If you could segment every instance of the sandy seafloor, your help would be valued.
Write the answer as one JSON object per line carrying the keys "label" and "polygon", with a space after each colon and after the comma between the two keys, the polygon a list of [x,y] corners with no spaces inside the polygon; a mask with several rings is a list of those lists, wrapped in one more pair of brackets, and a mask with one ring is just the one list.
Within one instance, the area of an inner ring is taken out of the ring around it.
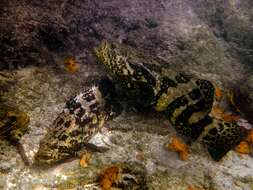
{"label": "sandy seafloor", "polygon": [[[126,162],[137,162],[146,167],[147,183],[149,188],[154,189],[171,189],[185,190],[190,187],[214,190],[236,190],[238,189],[249,190],[253,188],[253,158],[247,155],[240,155],[231,150],[220,162],[214,162],[208,155],[205,148],[198,143],[192,144],[190,158],[186,161],[180,161],[177,153],[166,150],[164,146],[175,134],[174,130],[166,119],[158,115],[150,113],[147,115],[131,111],[124,112],[114,120],[107,123],[105,129],[90,141],[96,144],[109,147],[108,151],[104,153],[93,153],[90,164],[84,168],[80,167],[78,159],[45,170],[41,170],[27,167],[23,163],[15,148],[6,142],[1,142],[0,187],[4,189],[22,189],[26,190],[31,189],[93,189],[97,187],[95,180],[103,168],[112,164]],[[96,68],[80,67],[78,72],[74,74],[70,74],[63,69],[60,73],[56,74],[52,68],[48,67],[43,68],[29,67],[15,72],[13,78],[19,79],[14,87],[10,89],[6,98],[12,94],[13,98],[11,102],[20,105],[20,108],[27,112],[31,120],[29,127],[29,131],[21,140],[26,152],[31,162],[35,153],[38,149],[39,141],[43,136],[57,114],[60,113],[65,101],[72,95],[73,95],[88,87],[84,80],[99,77],[99,74],[95,72]]]}

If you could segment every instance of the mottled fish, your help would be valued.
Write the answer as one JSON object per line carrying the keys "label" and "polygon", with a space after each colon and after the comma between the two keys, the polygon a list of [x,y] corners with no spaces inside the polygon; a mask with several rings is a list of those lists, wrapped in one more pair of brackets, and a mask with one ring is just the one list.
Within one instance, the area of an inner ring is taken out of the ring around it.
{"label": "mottled fish", "polygon": [[87,145],[88,141],[100,130],[103,125],[105,121],[112,117],[120,111],[120,107],[114,99],[114,86],[112,82],[108,79],[103,79],[95,85],[76,96],[67,101],[63,111],[59,115],[56,119],[44,138],[41,140],[39,149],[35,157],[35,163],[38,165],[48,165],[58,163],[74,156],[83,148]]}
{"label": "mottled fish", "polygon": [[169,69],[163,69],[158,59],[151,58],[146,56],[132,48],[118,43],[103,42],[99,48],[95,49],[95,53],[100,62],[106,66],[111,75],[117,83],[119,83],[130,97],[135,99],[137,105],[145,107],[152,107],[155,111],[160,112],[165,114],[178,133],[182,134],[191,141],[200,140],[205,144],[212,158],[217,161],[221,159],[226,153],[237,145],[246,134],[246,131],[233,122],[230,123],[211,117],[210,113],[213,105],[215,88],[210,81],[180,72]]}

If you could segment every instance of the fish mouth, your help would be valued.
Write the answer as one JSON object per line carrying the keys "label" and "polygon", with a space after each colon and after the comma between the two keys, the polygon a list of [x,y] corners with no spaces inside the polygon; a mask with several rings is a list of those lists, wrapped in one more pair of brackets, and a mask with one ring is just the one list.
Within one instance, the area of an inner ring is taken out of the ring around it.
{"label": "fish mouth", "polygon": [[71,158],[71,154],[59,155],[58,152],[53,151],[56,149],[47,149],[45,150],[42,146],[35,155],[33,165],[37,167],[41,167],[44,168],[60,164],[65,162],[69,159]]}
{"label": "fish mouth", "polygon": [[36,154],[34,158],[34,165],[39,167],[43,167],[53,165],[55,163],[57,163],[57,160],[53,159],[52,157],[47,154],[42,152],[42,151],[39,150]]}

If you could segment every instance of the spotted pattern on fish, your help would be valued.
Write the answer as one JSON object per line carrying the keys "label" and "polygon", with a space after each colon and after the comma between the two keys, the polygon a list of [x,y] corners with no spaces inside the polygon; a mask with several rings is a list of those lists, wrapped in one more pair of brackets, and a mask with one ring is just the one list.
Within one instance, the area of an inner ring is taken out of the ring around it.
{"label": "spotted pattern on fish", "polygon": [[110,90],[113,90],[113,86],[110,81],[105,80],[103,81],[101,80],[99,84],[95,85],[76,96],[68,100],[63,110],[56,119],[44,138],[41,140],[39,149],[35,157],[35,163],[41,165],[47,165],[57,163],[72,157],[81,149],[85,147],[86,143],[100,130],[103,125],[105,121],[113,117],[116,112],[120,112],[120,109],[117,108],[115,100],[113,100],[113,95]]}
{"label": "spotted pattern on fish", "polygon": [[98,59],[107,67],[114,82],[108,79],[103,79],[97,84],[76,96],[68,100],[63,110],[53,123],[45,137],[41,140],[39,149],[35,157],[35,162],[41,164],[52,164],[60,162],[75,155],[100,129],[106,120],[116,116],[121,113],[122,107],[117,98],[118,94],[114,84],[115,81],[121,87],[128,98],[133,100],[136,105],[143,107],[150,107],[156,111],[165,114],[177,131],[194,141],[198,139],[203,141],[213,159],[218,161],[231,149],[237,145],[247,133],[235,123],[228,123],[209,116],[212,107],[214,96],[214,86],[210,81],[198,78],[194,76],[168,69],[164,70],[157,61],[146,56],[126,46],[115,43],[110,43],[104,42],[95,52]]}
{"label": "spotted pattern on fish", "polygon": [[[153,107],[154,110],[165,114],[177,131],[194,141],[198,139],[202,141],[206,146],[212,158],[218,161],[230,150],[235,147],[246,134],[246,131],[235,123],[228,123],[209,116],[213,105],[214,97],[214,86],[210,81],[180,72],[169,69],[163,69],[157,59],[146,56],[130,47],[114,42],[111,43],[104,41],[99,48],[95,49],[95,53],[100,62],[105,65],[108,70],[117,83],[121,84],[126,93],[132,96],[129,92],[134,91],[136,104]],[[143,89],[147,89],[145,94]]]}

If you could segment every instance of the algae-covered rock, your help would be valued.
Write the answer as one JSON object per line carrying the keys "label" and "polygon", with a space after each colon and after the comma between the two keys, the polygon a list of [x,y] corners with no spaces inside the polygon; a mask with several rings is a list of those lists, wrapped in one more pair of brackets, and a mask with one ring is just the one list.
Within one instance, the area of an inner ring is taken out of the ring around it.
{"label": "algae-covered rock", "polygon": [[28,125],[30,120],[29,116],[25,113],[19,110],[15,107],[10,107],[6,105],[0,105],[0,136],[5,137],[13,142],[15,142],[19,141],[22,136],[26,133],[28,129]]}
{"label": "algae-covered rock", "polygon": [[102,172],[99,177],[99,183],[102,188],[102,189],[119,188],[128,190],[147,189],[148,189],[147,182],[147,172],[144,166],[136,162],[127,162],[123,163],[117,163],[105,169]]}
{"label": "algae-covered rock", "polygon": [[[216,83],[224,89],[232,85],[239,94],[239,109],[250,119],[253,111],[251,86],[252,40],[252,0],[246,0],[205,1],[199,0],[156,0],[111,0],[107,1],[95,0],[80,1],[50,0],[41,1],[35,0],[28,1],[22,0],[1,0],[0,5],[0,50],[1,54],[0,63],[0,77],[5,79],[0,82],[1,101],[9,105],[15,105],[30,117],[29,133],[25,133],[20,141],[28,158],[32,162],[41,140],[57,115],[61,112],[66,100],[87,88],[91,81],[107,74],[102,66],[98,64],[93,55],[93,48],[98,46],[103,39],[117,41],[131,46],[142,51],[150,56],[158,56],[163,67],[167,67],[192,73]],[[147,169],[147,183],[150,188],[165,190],[200,188],[214,190],[230,190],[252,189],[252,177],[253,171],[252,158],[248,155],[239,155],[232,151],[218,163],[214,163],[202,147],[198,144],[193,148],[187,161],[181,161],[176,153],[170,152],[164,149],[164,144],[170,140],[175,134],[167,119],[153,113],[138,114],[132,110],[124,113],[116,119],[106,124],[106,130],[94,137],[93,141],[99,145],[109,146],[109,150],[104,153],[95,153],[92,157],[89,167],[80,168],[77,161],[69,162],[47,170],[39,170],[25,166],[15,147],[5,140],[1,141],[0,168],[0,189],[60,189],[75,188],[86,189],[98,187],[98,182],[94,182],[104,167],[121,162],[137,161]],[[79,69],[73,73],[68,73],[64,67],[64,61],[66,57],[74,57]]]}
{"label": "algae-covered rock", "polygon": [[252,123],[253,123],[253,110],[252,112],[253,104],[253,75],[249,75],[247,79],[239,83],[239,86],[235,87],[238,90],[235,90],[235,99],[236,103],[241,111],[245,114],[248,120]]}

